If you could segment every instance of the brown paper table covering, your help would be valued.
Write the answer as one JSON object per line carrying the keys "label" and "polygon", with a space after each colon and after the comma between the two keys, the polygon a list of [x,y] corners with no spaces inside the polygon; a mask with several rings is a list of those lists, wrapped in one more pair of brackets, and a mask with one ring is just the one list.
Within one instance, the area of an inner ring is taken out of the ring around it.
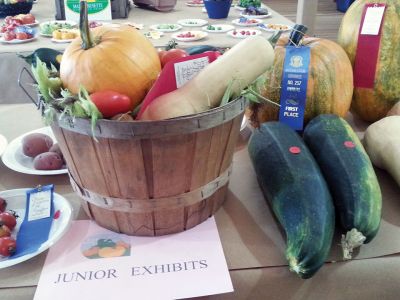
{"label": "brown paper table covering", "polygon": [[[329,299],[376,299],[377,295],[386,295],[386,299],[398,299],[397,294],[400,290],[399,279],[400,256],[396,255],[400,250],[400,190],[393,180],[383,171],[377,170],[383,194],[383,215],[381,228],[376,238],[369,245],[363,246],[352,262],[340,262],[341,255],[338,243],[339,233],[333,245],[329,261],[311,280],[304,281],[289,272],[284,255],[285,243],[284,238],[267,205],[258,186],[247,152],[246,144],[251,131],[248,127],[242,134],[234,157],[233,170],[227,200],[216,215],[216,219],[224,250],[235,288],[235,294],[209,296],[210,299],[295,299],[319,299],[323,297]],[[30,260],[8,268],[0,270],[0,299],[32,299],[46,255],[46,252]],[[70,201],[74,209],[74,218],[79,219],[88,218],[80,207],[80,200],[72,191],[67,175],[47,176],[36,176],[17,173],[7,168],[0,162],[0,190],[37,186],[39,184],[54,183],[57,191]],[[9,141],[28,131],[44,126],[39,113],[31,103],[17,105],[0,105],[0,131]],[[350,115],[348,119],[361,137],[366,124]]]}

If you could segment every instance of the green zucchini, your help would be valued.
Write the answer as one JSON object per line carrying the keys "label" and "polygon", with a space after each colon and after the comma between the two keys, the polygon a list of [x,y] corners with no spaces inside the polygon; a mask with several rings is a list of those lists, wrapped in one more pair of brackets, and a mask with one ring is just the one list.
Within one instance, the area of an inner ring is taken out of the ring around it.
{"label": "green zucchini", "polygon": [[42,62],[46,63],[47,68],[51,69],[51,65],[55,65],[53,66],[58,70],[59,70],[62,54],[62,52],[49,48],[39,48],[29,55],[25,56],[20,54],[18,54],[18,56],[25,60],[27,63],[36,67],[37,59],[39,58]]}
{"label": "green zucchini", "polygon": [[286,234],[287,245],[285,254],[289,264],[290,270],[296,273],[302,278],[309,278],[315,274],[324,263],[328,256],[331,246],[333,236],[335,219],[333,203],[326,183],[316,162],[298,134],[286,125],[278,122],[263,123],[260,128],[256,129],[249,142],[248,150],[261,188],[279,222],[282,226]]}
{"label": "green zucchini", "polygon": [[185,50],[189,55],[193,55],[203,53],[207,51],[219,51],[220,49],[214,46],[206,45],[201,45],[197,46],[193,46],[186,49]]}
{"label": "green zucchini", "polygon": [[377,233],[380,225],[382,204],[382,197],[379,184],[371,162],[360,141],[348,123],[343,119],[335,115],[320,115],[309,122],[304,131],[304,139],[319,165],[329,186],[340,223],[346,233],[342,238],[342,244],[344,259],[350,259],[353,249],[372,240]]}

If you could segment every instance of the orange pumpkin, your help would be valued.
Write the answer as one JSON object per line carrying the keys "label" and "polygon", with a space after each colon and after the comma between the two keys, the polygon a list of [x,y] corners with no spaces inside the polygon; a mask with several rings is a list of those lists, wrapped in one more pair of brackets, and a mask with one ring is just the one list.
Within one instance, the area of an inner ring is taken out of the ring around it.
{"label": "orange pumpkin", "polygon": [[[310,60],[304,121],[306,123],[319,114],[335,114],[342,117],[348,112],[351,102],[353,90],[353,76],[351,63],[343,49],[336,43],[328,40],[310,37],[303,37],[302,44],[310,47]],[[275,48],[275,56],[274,63],[271,69],[264,74],[266,81],[260,92],[262,96],[278,104],[280,103],[281,84],[283,72],[283,67],[286,50],[285,47],[288,44],[289,36],[282,36],[279,40]],[[258,127],[260,123],[279,119],[279,106],[264,102],[260,103],[251,103],[247,113],[253,126]]]}
{"label": "orange pumpkin", "polygon": [[84,86],[89,93],[107,90],[111,90],[129,96],[132,102],[132,108],[138,105],[143,99],[157,77],[161,69],[160,63],[157,52],[148,39],[131,26],[125,25],[109,25],[101,26],[89,31],[87,12],[87,2],[81,1],[81,19],[80,24],[81,38],[77,38],[68,46],[63,55],[60,67],[60,76],[64,86],[73,93],[77,94],[79,90],[80,85]]}

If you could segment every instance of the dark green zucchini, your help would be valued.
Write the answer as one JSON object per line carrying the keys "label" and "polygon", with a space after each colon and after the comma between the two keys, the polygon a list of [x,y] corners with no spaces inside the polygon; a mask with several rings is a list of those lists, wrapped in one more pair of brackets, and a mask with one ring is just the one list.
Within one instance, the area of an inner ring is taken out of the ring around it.
{"label": "dark green zucchini", "polygon": [[198,45],[200,46],[196,46],[190,47],[184,50],[190,55],[193,55],[203,53],[207,51],[219,51],[220,49],[216,47],[208,45]]}
{"label": "dark green zucchini", "polygon": [[285,231],[287,240],[286,257],[289,263],[290,270],[296,273],[302,278],[309,278],[314,275],[326,260],[330,250],[333,236],[335,219],[333,203],[326,183],[316,162],[298,134],[286,125],[278,122],[263,123],[260,128],[256,129],[249,143],[248,149],[259,183],[279,222]]}
{"label": "dark green zucchini", "polygon": [[59,70],[62,54],[62,52],[49,48],[39,48],[29,55],[25,56],[18,54],[18,56],[25,60],[28,63],[36,67],[37,58],[39,58],[42,62],[46,63],[47,68],[51,69],[51,65],[55,65],[53,66],[58,70]]}
{"label": "dark green zucchini", "polygon": [[319,165],[329,186],[340,222],[347,235],[342,235],[342,243],[344,258],[349,260],[353,248],[357,247],[372,240],[378,232],[381,218],[382,198],[379,184],[371,162],[360,141],[348,123],[343,119],[335,115],[320,115],[309,122],[304,131],[304,139]]}

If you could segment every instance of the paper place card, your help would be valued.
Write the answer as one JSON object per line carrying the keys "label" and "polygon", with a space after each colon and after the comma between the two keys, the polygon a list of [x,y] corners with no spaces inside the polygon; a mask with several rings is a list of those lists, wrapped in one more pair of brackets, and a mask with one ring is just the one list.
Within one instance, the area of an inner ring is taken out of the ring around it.
{"label": "paper place card", "polygon": [[32,221],[36,220],[50,217],[51,207],[51,202],[53,190],[47,190],[49,189],[45,190],[37,190],[29,193],[29,200],[28,217],[28,221]]}
{"label": "paper place card", "polygon": [[379,33],[383,17],[385,10],[386,6],[374,6],[372,7],[368,7],[365,16],[361,32],[361,34],[366,35],[378,35]]}
{"label": "paper place card", "polygon": [[198,74],[203,68],[209,64],[209,60],[208,57],[203,57],[195,59],[189,60],[183,62],[175,63],[174,66],[175,71],[176,83],[177,88],[179,88]]}
{"label": "paper place card", "polygon": [[131,295],[127,298],[144,299],[179,299],[231,292],[233,288],[214,218],[210,218],[205,222],[185,232],[161,237],[135,237],[116,233],[97,226],[94,222],[88,220],[82,221],[75,221],[67,234],[49,250],[40,278],[34,300],[55,300],[85,299],[108,300],[113,299],[117,296]]}

